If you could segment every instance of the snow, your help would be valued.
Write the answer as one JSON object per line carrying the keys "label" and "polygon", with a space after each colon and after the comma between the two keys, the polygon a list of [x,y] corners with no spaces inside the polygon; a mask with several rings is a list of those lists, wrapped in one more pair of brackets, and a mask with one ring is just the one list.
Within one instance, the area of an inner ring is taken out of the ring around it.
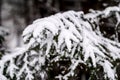
{"label": "snow", "polygon": [[65,42],[69,51],[71,51],[72,43],[71,45],[71,40],[72,40],[78,43],[80,41],[68,30],[63,29],[61,32],[61,34],[59,36],[58,43],[59,41],[58,45],[60,45],[57,47],[61,47],[60,46],[64,41],[62,40],[65,40]]}
{"label": "snow", "polygon": [[119,12],[120,10],[120,8],[115,6],[113,7],[109,7],[107,8],[102,12],[106,15],[104,16],[108,16],[112,10],[113,11]]}
{"label": "snow", "polygon": [[[74,76],[75,74],[75,70],[80,63],[81,63],[89,67],[92,67],[97,68],[97,64],[98,64],[103,67],[104,71],[105,72],[107,77],[113,80],[115,80],[115,72],[113,68],[112,70],[113,65],[110,62],[110,58],[111,56],[113,60],[119,59],[120,57],[120,43],[115,42],[103,37],[100,32],[99,29],[99,25],[95,31],[94,28],[94,22],[99,22],[99,20],[98,16],[103,15],[105,15],[101,18],[108,17],[111,11],[119,12],[117,11],[119,11],[118,7],[109,7],[102,11],[96,11],[98,12],[92,11],[92,12],[88,14],[84,14],[81,12],[67,11],[69,12],[59,13],[46,18],[38,19],[36,20],[23,31],[23,39],[25,43],[25,46],[15,51],[10,54],[7,54],[2,57],[0,61],[0,76],[5,77],[3,74],[4,65],[9,61],[10,61],[9,65],[7,68],[7,72],[10,76],[12,78],[14,73],[17,77],[17,80],[18,80],[22,77],[23,73],[27,75],[26,76],[25,80],[31,80],[35,78],[33,74],[34,74],[38,71],[40,71],[39,77],[40,75],[43,80],[45,80],[44,79],[46,75],[46,70],[42,70],[42,66],[48,65],[53,62],[57,62],[58,61],[63,60],[62,57],[65,57],[70,59],[71,63],[69,67],[68,66],[69,71],[63,75],[59,74],[59,75],[54,78],[56,78],[67,80],[69,76]],[[15,62],[16,57],[19,63],[23,62],[23,64],[18,64],[23,66],[19,67]],[[52,55],[57,55],[53,58],[49,57]],[[45,64],[46,60],[47,59],[49,63],[48,64]],[[30,67],[34,67],[34,70],[30,68]],[[81,59],[81,54],[83,57],[83,59]],[[88,61],[91,59],[92,63]],[[91,65],[86,65],[89,63]],[[17,72],[14,70],[18,70]]]}
{"label": "snow", "polygon": [[15,70],[17,70],[19,68],[15,65],[14,64],[12,60],[11,59],[10,64],[6,72],[11,75],[10,76],[12,79],[14,76]]}
{"label": "snow", "polygon": [[[115,77],[115,72],[113,68],[112,70],[113,65],[108,61],[106,59],[104,63],[101,63],[102,67],[103,65],[104,71],[109,78],[111,80],[116,80]],[[106,76],[105,75],[105,77],[106,77]]]}
{"label": "snow", "polygon": [[0,80],[7,80],[7,79],[4,75],[0,74]]}
{"label": "snow", "polygon": [[115,13],[117,14],[115,14],[117,22],[115,26],[116,33],[115,34],[115,38],[116,36],[115,40],[118,42],[118,38],[117,40],[118,36],[118,35],[117,31],[119,30],[117,30],[120,23],[120,16],[118,12]]}

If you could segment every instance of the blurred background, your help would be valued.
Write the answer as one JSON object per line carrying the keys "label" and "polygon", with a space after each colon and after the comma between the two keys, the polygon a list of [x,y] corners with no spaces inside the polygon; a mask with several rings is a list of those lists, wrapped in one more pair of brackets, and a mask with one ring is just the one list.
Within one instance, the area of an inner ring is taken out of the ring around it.
{"label": "blurred background", "polygon": [[120,0],[0,0],[0,22],[1,28],[4,27],[8,32],[10,34],[5,37],[5,44],[4,46],[9,49],[15,49],[13,48],[22,46],[23,43],[22,38],[21,36],[23,31],[26,26],[30,24],[36,19],[41,18],[52,15],[56,13],[70,10],[81,11],[81,10],[85,12],[83,13],[88,13],[89,11],[89,9],[102,10],[109,6],[117,6],[120,2]]}

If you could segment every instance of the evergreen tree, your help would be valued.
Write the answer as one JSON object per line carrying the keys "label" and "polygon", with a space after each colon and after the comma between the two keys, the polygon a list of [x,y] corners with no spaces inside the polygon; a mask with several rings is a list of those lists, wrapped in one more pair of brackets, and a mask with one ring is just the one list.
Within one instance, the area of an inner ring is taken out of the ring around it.
{"label": "evergreen tree", "polygon": [[[116,19],[117,20],[116,27],[120,20],[119,15],[120,10],[119,7],[115,6],[113,7],[109,7],[102,11],[97,11],[91,10],[91,13],[85,14],[81,11],[80,12],[70,11],[62,13],[59,13],[51,16],[36,20],[23,31],[23,39],[25,43],[23,47],[15,49],[15,50],[8,54],[3,55],[0,61],[0,79],[3,80],[8,80],[6,79],[13,80],[45,80],[80,80],[84,79],[95,80],[114,80],[118,79],[119,75],[117,75],[117,67],[120,57],[120,43],[117,42],[109,39],[105,36],[104,37],[105,33],[101,33],[100,21],[102,23],[101,19],[109,18],[114,11]],[[116,34],[115,35],[117,36],[117,32],[115,32]],[[115,39],[113,40],[116,40],[116,36]]]}

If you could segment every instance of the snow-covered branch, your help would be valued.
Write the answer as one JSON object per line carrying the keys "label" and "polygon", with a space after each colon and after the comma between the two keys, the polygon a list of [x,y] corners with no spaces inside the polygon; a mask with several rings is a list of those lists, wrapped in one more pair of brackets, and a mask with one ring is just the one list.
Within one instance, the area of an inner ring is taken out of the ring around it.
{"label": "snow-covered branch", "polygon": [[[0,63],[0,77],[8,77],[5,75],[9,75],[10,78],[15,78],[18,80],[22,79],[29,80],[33,80],[35,77],[37,72],[39,72],[39,77],[40,75],[42,79],[44,79],[49,76],[49,71],[54,64],[57,64],[58,67],[64,69],[58,74],[60,75],[55,75],[54,78],[59,78],[59,80],[63,79],[66,80],[71,76],[76,76],[75,70],[76,70],[78,66],[81,66],[81,64],[91,67],[98,68],[96,67],[101,66],[103,68],[105,76],[111,80],[115,80],[116,79],[115,72],[112,62],[113,62],[117,59],[120,59],[120,43],[110,40],[102,36],[101,32],[100,32],[98,23],[99,23],[100,18],[105,18],[109,16],[111,12],[116,12],[116,13],[120,12],[119,7],[109,7],[102,11],[92,11],[91,13],[85,14],[83,12],[67,11],[69,12],[60,13],[47,17],[40,19],[38,19],[35,21],[24,30],[23,35],[23,39],[26,45],[26,46],[14,53],[8,54],[7,54],[1,58]],[[67,66],[65,66],[59,62],[62,62],[60,61],[67,62],[68,62]],[[117,16],[119,15],[118,13]]]}

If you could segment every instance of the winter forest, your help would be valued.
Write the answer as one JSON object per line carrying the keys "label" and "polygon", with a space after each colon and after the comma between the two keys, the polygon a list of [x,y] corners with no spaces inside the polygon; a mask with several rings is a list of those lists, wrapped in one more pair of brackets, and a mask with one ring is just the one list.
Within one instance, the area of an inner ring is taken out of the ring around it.
{"label": "winter forest", "polygon": [[0,0],[0,80],[120,80],[120,0]]}

